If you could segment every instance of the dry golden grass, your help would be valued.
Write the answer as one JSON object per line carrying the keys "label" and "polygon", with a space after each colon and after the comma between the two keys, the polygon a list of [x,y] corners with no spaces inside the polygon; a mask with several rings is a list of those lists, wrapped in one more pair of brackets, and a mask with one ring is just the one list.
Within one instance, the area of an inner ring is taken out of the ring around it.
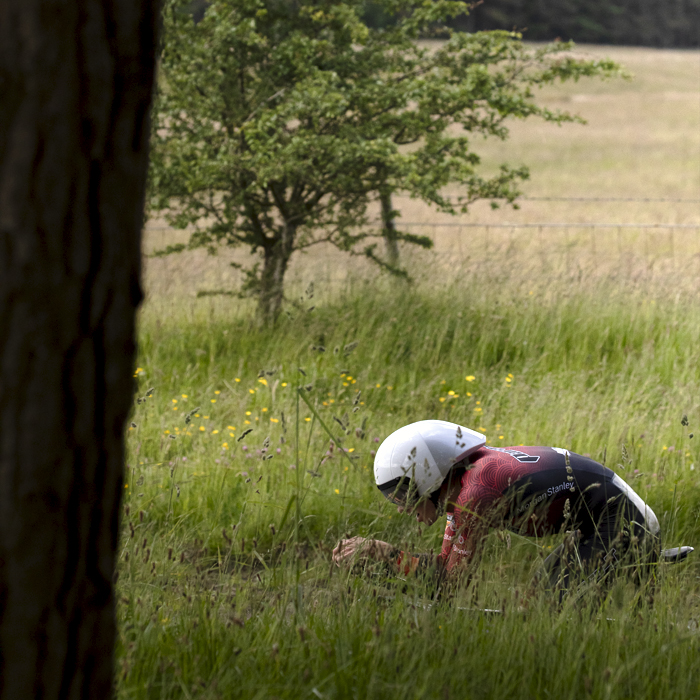
{"label": "dry golden grass", "polygon": [[[541,102],[551,108],[575,112],[587,120],[588,125],[566,124],[560,127],[534,120],[513,122],[507,142],[483,141],[473,144],[488,170],[503,162],[529,165],[532,179],[524,185],[519,211],[508,207],[493,211],[487,202],[476,203],[468,214],[455,217],[436,213],[421,202],[402,197],[394,199],[402,220],[410,231],[431,234],[436,245],[433,252],[404,250],[404,258],[415,277],[453,281],[475,266],[506,263],[525,283],[534,271],[594,280],[616,276],[627,284],[636,279],[640,284],[695,290],[700,264],[700,51],[579,46],[577,52],[591,58],[610,57],[622,64],[634,77],[629,81],[585,81],[541,90]],[[197,308],[231,307],[230,298],[195,298],[199,290],[237,290],[241,276],[229,263],[251,259],[245,250],[226,250],[213,257],[201,251],[145,260],[146,312],[167,313],[193,312]],[[348,257],[321,245],[294,258],[286,282],[291,297],[314,279],[320,299],[344,289],[349,280],[372,280],[376,272],[364,259]],[[145,253],[188,239],[186,233],[166,228],[164,220],[148,223],[145,238]],[[564,197],[696,200],[683,202],[635,201],[551,201],[529,198]],[[682,224],[693,228],[592,228],[575,224]],[[562,227],[504,228],[504,224],[538,224],[544,222],[570,224]],[[237,305],[245,313],[251,306]],[[489,229],[474,224],[491,224]]]}

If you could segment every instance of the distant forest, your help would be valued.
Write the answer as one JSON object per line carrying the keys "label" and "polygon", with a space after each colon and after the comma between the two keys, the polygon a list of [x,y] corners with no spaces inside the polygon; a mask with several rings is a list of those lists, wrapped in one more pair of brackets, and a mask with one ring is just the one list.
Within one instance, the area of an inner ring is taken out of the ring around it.
{"label": "distant forest", "polygon": [[[521,31],[527,41],[573,40],[577,42],[619,45],[631,45],[670,48],[700,47],[700,0],[484,0],[474,5],[469,15],[455,18],[450,24],[455,28],[466,31],[501,29]],[[367,6],[366,19],[370,25],[379,26],[390,21],[370,1]]]}

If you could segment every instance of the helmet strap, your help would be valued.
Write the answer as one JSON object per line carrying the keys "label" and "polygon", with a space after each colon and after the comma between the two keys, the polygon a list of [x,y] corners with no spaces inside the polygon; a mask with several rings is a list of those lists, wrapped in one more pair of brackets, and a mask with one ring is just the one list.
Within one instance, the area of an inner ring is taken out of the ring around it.
{"label": "helmet strap", "polygon": [[428,499],[432,502],[436,509],[438,508],[439,501],[442,485],[428,495]]}
{"label": "helmet strap", "polygon": [[442,482],[440,487],[429,495],[430,500],[435,504],[437,509],[440,495],[443,488],[445,489],[445,501],[444,506],[447,507],[449,498],[452,491],[453,484],[460,481],[466,470],[463,465],[463,463],[458,464],[448,473],[446,480]]}

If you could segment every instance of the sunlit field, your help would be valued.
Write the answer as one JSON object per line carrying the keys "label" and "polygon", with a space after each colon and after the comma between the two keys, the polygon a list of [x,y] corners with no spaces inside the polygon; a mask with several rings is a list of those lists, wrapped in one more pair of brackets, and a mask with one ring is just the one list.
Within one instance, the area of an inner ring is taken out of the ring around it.
{"label": "sunlit field", "polygon": [[[456,219],[435,215],[415,201],[396,199],[405,225],[434,236],[434,251],[401,251],[413,282],[389,280],[361,260],[320,248],[296,259],[289,274],[287,311],[274,329],[258,328],[252,302],[212,292],[236,292],[239,278],[229,262],[242,259],[243,250],[144,259],[147,300],[141,312],[137,388],[128,442],[118,588],[119,638],[116,685],[118,698],[689,698],[700,694],[700,551],[685,564],[659,566],[654,600],[619,583],[601,606],[558,602],[541,590],[526,600],[533,572],[560,538],[534,540],[492,531],[471,581],[435,602],[429,580],[401,577],[378,564],[339,570],[330,561],[330,549],[346,534],[378,537],[415,552],[439,549],[443,523],[425,529],[384,501],[372,482],[373,455],[382,439],[406,422],[429,418],[449,419],[484,432],[493,446],[555,445],[590,455],[619,472],[660,516],[664,546],[700,545],[700,313],[700,52],[581,47],[583,53],[613,56],[635,76],[630,82],[586,82],[542,92],[547,105],[580,113],[589,125],[514,124],[509,142],[478,145],[486,164],[525,162],[531,169],[520,210],[492,210],[483,202]],[[152,220],[146,234],[146,253],[183,237]]]}

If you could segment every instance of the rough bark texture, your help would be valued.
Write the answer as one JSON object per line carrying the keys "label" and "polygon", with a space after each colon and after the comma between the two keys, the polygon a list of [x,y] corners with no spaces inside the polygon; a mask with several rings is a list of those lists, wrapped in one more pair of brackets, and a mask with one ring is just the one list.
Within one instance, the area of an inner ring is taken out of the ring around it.
{"label": "rough bark texture", "polygon": [[140,237],[147,158],[148,124],[156,48],[157,0],[1,0],[0,11],[0,387],[0,699],[9,700],[44,698],[103,698],[111,696],[115,623],[113,584],[123,469],[123,430],[133,397],[134,325],[136,308],[140,300]]}

